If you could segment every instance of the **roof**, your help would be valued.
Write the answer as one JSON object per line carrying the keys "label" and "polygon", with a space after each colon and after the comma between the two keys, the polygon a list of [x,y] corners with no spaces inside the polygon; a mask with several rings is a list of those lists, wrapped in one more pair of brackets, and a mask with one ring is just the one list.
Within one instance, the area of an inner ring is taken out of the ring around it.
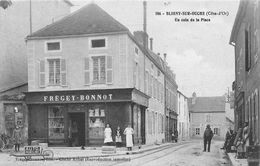
{"label": "roof", "polygon": [[97,5],[93,3],[90,4],[85,6],[60,20],[41,29],[33,33],[26,38],[28,39],[45,37],[68,36],[73,35],[73,36],[77,35],[90,34],[107,33],[116,32],[124,32],[128,31],[128,28],[127,28],[116,20]]}
{"label": "roof", "polygon": [[216,112],[225,112],[225,97],[223,96],[218,96],[214,97],[196,97],[195,104],[192,104],[192,98],[190,98],[188,99],[188,103],[189,111],[192,112],[201,112],[205,113]]}
{"label": "roof", "polygon": [[240,2],[237,14],[236,15],[235,21],[233,26],[230,39],[229,43],[231,44],[236,43],[236,40],[238,32],[242,22],[243,18],[245,14],[246,9],[249,1],[241,0],[240,1]]}
{"label": "roof", "polygon": [[[33,33],[27,37],[28,40],[45,38],[68,37],[73,37],[82,35],[105,34],[124,33],[128,34],[131,39],[135,42],[145,55],[152,60],[159,69],[165,74],[166,68],[169,70],[165,65],[163,60],[157,54],[141,45],[135,37],[130,33],[129,29],[116,20],[101,8],[97,4],[91,3],[82,8],[66,17],[43,28]],[[174,74],[168,70],[167,72],[172,82],[177,85],[175,81]]]}
{"label": "roof", "polygon": [[72,2],[69,0],[64,0],[64,2],[71,6],[74,6]]}

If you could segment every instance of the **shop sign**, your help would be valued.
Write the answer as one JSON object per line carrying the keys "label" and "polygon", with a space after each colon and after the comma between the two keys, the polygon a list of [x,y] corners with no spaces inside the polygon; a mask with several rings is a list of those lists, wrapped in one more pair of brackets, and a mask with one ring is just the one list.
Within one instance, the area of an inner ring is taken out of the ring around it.
{"label": "shop sign", "polygon": [[107,100],[111,100],[113,99],[113,95],[111,94],[92,94],[84,95],[80,94],[82,95],[44,95],[43,98],[43,102],[63,102],[86,101],[98,101]]}
{"label": "shop sign", "polygon": [[42,152],[42,147],[40,146],[25,146],[25,148],[24,146],[25,154],[41,154]]}

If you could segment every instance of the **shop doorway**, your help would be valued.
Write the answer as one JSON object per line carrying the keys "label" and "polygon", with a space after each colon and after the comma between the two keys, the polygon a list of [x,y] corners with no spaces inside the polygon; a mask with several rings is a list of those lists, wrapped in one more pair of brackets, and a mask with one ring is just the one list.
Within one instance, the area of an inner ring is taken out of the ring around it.
{"label": "shop doorway", "polygon": [[71,139],[69,141],[69,146],[85,146],[85,113],[83,112],[79,112],[81,113],[69,113],[69,134]]}

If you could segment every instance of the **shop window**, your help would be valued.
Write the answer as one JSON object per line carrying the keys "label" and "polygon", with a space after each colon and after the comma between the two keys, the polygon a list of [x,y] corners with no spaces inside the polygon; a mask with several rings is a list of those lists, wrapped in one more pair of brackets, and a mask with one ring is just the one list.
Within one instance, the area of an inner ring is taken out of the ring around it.
{"label": "shop window", "polygon": [[92,57],[93,63],[93,84],[102,84],[106,83],[106,57],[104,56],[94,56]]}
{"label": "shop window", "polygon": [[64,111],[63,111],[61,106],[51,106],[50,108],[49,106],[48,117],[49,135],[49,139],[63,139],[65,138],[64,131]]}
{"label": "shop window", "polygon": [[196,135],[200,135],[200,128],[195,128],[195,133]]}
{"label": "shop window", "polygon": [[99,139],[104,138],[105,122],[105,109],[103,105],[97,105],[92,107],[88,110],[89,116],[89,138],[92,139]]}

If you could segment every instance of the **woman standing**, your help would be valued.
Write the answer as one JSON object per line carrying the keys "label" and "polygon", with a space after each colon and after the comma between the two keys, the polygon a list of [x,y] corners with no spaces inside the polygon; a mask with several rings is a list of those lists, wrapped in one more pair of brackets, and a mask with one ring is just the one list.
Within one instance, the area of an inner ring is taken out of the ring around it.
{"label": "woman standing", "polygon": [[19,152],[21,142],[21,138],[22,136],[20,128],[19,128],[17,125],[15,129],[14,129],[12,137],[13,137],[15,147],[15,151],[18,152]]}
{"label": "woman standing", "polygon": [[105,137],[104,142],[104,144],[111,145],[112,141],[113,143],[112,136],[112,131],[109,125],[110,124],[107,124],[105,129],[104,132]]}
{"label": "woman standing", "polygon": [[243,133],[242,131],[243,146],[243,158],[247,158],[246,149],[247,146],[249,146],[249,138],[250,130],[249,132],[248,122],[245,122],[244,124]]}
{"label": "woman standing", "polygon": [[130,150],[131,152],[133,145],[133,140],[132,136],[134,131],[132,127],[131,129],[130,123],[127,128],[124,130],[124,134],[126,135],[126,146],[129,152]]}
{"label": "woman standing", "polygon": [[117,148],[118,147],[120,147],[122,143],[121,130],[119,126],[118,125],[116,132],[115,140]]}

